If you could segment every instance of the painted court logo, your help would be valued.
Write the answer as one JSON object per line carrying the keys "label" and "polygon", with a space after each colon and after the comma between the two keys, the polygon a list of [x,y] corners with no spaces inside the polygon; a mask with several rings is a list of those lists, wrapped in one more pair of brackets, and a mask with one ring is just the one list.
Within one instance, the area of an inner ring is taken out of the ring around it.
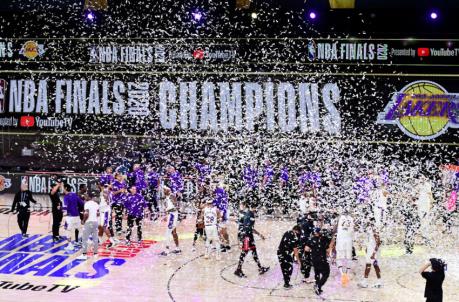
{"label": "painted court logo", "polygon": [[393,95],[392,99],[386,106],[383,112],[379,112],[377,123],[396,125],[407,135],[412,138],[418,140],[426,140],[433,139],[446,132],[448,128],[459,128],[459,93],[450,93],[440,85],[434,82],[428,81],[416,81],[407,85],[398,92]]}
{"label": "painted court logo", "polygon": [[[68,244],[65,240],[55,243],[50,235],[33,235],[27,238],[23,238],[21,234],[16,234],[0,241],[0,279],[2,275],[33,276],[50,277],[59,278],[96,279],[101,278],[109,274],[111,270],[115,270],[119,267],[125,264],[126,261],[135,257],[141,252],[155,243],[154,241],[146,240],[131,246],[119,245],[112,248],[107,248],[107,243],[102,244],[99,248],[98,252],[99,258],[91,262],[76,258],[74,254],[78,253],[78,249],[69,252],[65,250]],[[2,289],[6,289],[0,285]]]}

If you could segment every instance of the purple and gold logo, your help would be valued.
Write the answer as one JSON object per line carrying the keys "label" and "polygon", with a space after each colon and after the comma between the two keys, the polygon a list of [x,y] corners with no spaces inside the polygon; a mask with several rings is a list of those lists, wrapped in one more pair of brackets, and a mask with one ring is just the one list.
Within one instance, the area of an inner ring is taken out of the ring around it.
{"label": "purple and gold logo", "polygon": [[448,128],[459,128],[459,93],[448,93],[447,90],[437,83],[429,81],[417,81],[409,84],[393,95],[392,99],[386,106],[383,112],[379,112],[377,123],[396,125],[407,135],[412,138],[418,140],[425,140],[434,139],[446,132]]}

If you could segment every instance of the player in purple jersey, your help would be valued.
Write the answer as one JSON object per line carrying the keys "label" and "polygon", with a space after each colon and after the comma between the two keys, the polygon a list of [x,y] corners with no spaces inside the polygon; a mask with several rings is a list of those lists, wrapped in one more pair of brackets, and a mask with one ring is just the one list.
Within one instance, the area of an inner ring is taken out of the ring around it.
{"label": "player in purple jersey", "polygon": [[129,181],[129,185],[134,186],[136,186],[137,190],[137,192],[142,194],[143,192],[147,187],[147,183],[145,179],[145,174],[139,163],[133,165],[133,169],[132,172],[127,173],[127,177]]}
{"label": "player in purple jersey", "polygon": [[159,210],[158,201],[158,197],[160,185],[160,175],[153,166],[148,169],[147,176],[147,181],[148,187],[146,197],[146,199],[148,203],[148,207],[151,214],[150,219],[155,221],[158,217]]}
{"label": "player in purple jersey", "polygon": [[173,166],[169,166],[167,170],[169,187],[171,191],[173,200],[176,202],[180,201],[183,190],[183,179],[181,173],[174,168]]}
{"label": "player in purple jersey", "polygon": [[264,196],[264,206],[266,207],[268,215],[273,213],[274,187],[274,169],[269,160],[266,160],[264,164],[264,170],[263,175],[262,186],[261,186]]}
{"label": "player in purple jersey", "polygon": [[252,205],[253,204],[259,207],[258,192],[258,170],[254,167],[251,165],[246,165],[243,171],[243,179],[245,183],[246,196]]}
{"label": "player in purple jersey", "polygon": [[[119,173],[115,173],[115,180],[112,185],[111,190],[112,200],[111,206],[112,210],[115,214],[115,229],[118,237],[121,235],[122,227],[122,220],[123,216],[124,204],[125,199],[127,190],[127,186],[123,175]],[[113,224],[110,229],[113,231]]]}
{"label": "player in purple jersey", "polygon": [[107,166],[104,172],[104,173],[101,174],[99,178],[99,187],[100,191],[104,191],[104,187],[110,187],[114,181],[113,170],[111,166]]}
{"label": "player in purple jersey", "polygon": [[127,246],[131,244],[131,237],[132,229],[134,225],[134,221],[137,226],[137,232],[138,242],[141,243],[142,237],[142,222],[144,215],[144,210],[148,205],[147,203],[141,194],[137,192],[137,188],[134,186],[132,186],[129,193],[126,198],[125,205],[128,216],[127,223],[128,227],[126,237]]}
{"label": "player in purple jersey", "polygon": [[208,165],[206,161],[203,161],[203,163],[195,163],[194,166],[198,174],[197,180],[198,186],[204,185],[205,181],[210,175],[212,171],[211,167]]}

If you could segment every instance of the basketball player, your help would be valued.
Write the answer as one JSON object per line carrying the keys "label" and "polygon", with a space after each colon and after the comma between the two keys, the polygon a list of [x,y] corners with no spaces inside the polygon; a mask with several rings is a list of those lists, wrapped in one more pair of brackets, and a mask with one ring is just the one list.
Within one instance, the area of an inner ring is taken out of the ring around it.
{"label": "basketball player", "polygon": [[418,213],[422,227],[428,224],[428,216],[430,212],[432,206],[433,200],[432,190],[432,186],[428,178],[421,174],[420,180],[420,184],[419,182],[417,189],[418,194],[417,203]]}
{"label": "basketball player", "polygon": [[379,234],[373,221],[368,224],[367,233],[366,260],[366,265],[364,273],[364,280],[357,284],[359,287],[366,288],[368,287],[368,277],[371,270],[371,266],[373,265],[376,273],[377,278],[377,282],[372,286],[376,288],[381,288],[383,285],[381,281],[381,271],[378,263],[378,259],[380,254],[380,248],[381,242]]}
{"label": "basketball player", "polygon": [[115,179],[114,180],[113,173],[113,169],[111,166],[107,166],[104,173],[101,174],[99,178],[99,187],[100,191],[103,191],[104,187],[108,186],[109,187],[111,186]]}
{"label": "basketball player", "polygon": [[220,212],[217,207],[213,205],[213,201],[209,198],[206,202],[206,205],[203,211],[204,221],[206,236],[206,249],[205,258],[208,260],[211,249],[211,241],[215,245],[216,251],[216,259],[220,261],[220,241],[217,226],[218,222],[221,218]]}
{"label": "basketball player", "polygon": [[[72,234],[75,234],[75,229],[81,230],[81,223],[80,214],[78,209],[82,206],[84,207],[84,202],[80,198],[75,192],[71,192],[71,186],[68,184],[64,184],[64,205],[67,211],[67,215],[65,220],[65,224],[67,233],[67,238],[69,243],[65,249],[71,251],[75,248],[71,241]],[[79,246],[78,239],[79,238],[75,238],[75,245]]]}
{"label": "basketball player", "polygon": [[217,185],[214,192],[215,196],[214,204],[221,213],[221,219],[219,224],[220,232],[221,237],[223,242],[222,251],[225,252],[231,249],[229,241],[229,236],[227,231],[227,227],[229,220],[228,197],[228,195],[222,180],[220,180]]}
{"label": "basketball player", "polygon": [[238,236],[241,242],[241,249],[242,249],[239,261],[238,266],[234,274],[239,277],[246,277],[242,270],[242,266],[245,258],[248,252],[251,251],[254,259],[259,269],[259,275],[263,274],[269,270],[269,267],[263,267],[260,262],[258,256],[253,235],[254,233],[258,235],[262,240],[266,240],[264,236],[256,230],[254,228],[255,220],[255,216],[253,210],[248,208],[245,203],[246,202],[241,202],[240,208],[239,221],[239,225]]}
{"label": "basketball player", "polygon": [[196,215],[196,226],[195,224],[196,229],[194,235],[192,247],[192,248],[193,253],[196,249],[195,247],[198,236],[202,238],[204,237],[205,239],[205,234],[204,227],[205,229],[204,220],[204,216],[203,212],[205,205],[205,200],[208,190],[208,178],[206,181],[207,185],[205,184],[202,185],[198,187],[198,191],[196,203],[197,214]]}
{"label": "basketball player", "polygon": [[147,187],[147,183],[145,179],[145,174],[141,167],[142,166],[138,163],[137,163],[133,165],[133,171],[127,174],[127,178],[129,179],[129,184],[128,184],[130,187],[135,186],[137,191],[137,193],[143,194],[143,192]]}
{"label": "basketball player", "polygon": [[[166,217],[167,221],[166,242],[166,251],[163,251],[160,255],[166,256],[170,253],[174,253],[177,254],[182,252],[179,248],[179,240],[176,228],[178,221],[178,210],[176,204],[171,197],[171,191],[168,187],[164,187],[163,191],[165,196],[165,200],[167,216]],[[169,247],[171,239],[172,236],[176,247],[173,251],[169,252]]]}
{"label": "basketball player", "polygon": [[88,241],[90,236],[92,236],[93,248],[93,253],[94,257],[97,257],[98,251],[98,222],[100,214],[99,209],[99,205],[93,200],[94,196],[94,193],[90,192],[86,194],[88,199],[84,204],[84,211],[82,223],[84,226],[82,239],[83,247],[83,253],[76,259],[82,260],[86,260],[87,258]]}
{"label": "basketball player", "polygon": [[109,222],[111,217],[110,198],[110,191],[107,185],[105,185],[104,189],[100,192],[99,213],[100,213],[99,217],[98,228],[99,228],[98,235],[99,243],[102,244],[103,242],[103,234],[105,233],[110,242],[107,246],[108,249],[115,244],[115,242],[111,235],[109,228]]}
{"label": "basketball player", "polygon": [[316,213],[318,211],[316,197],[314,196],[312,191],[304,191],[299,200],[298,199],[298,204],[300,215],[306,215],[306,213]]}
{"label": "basketball player", "polygon": [[150,167],[148,172],[147,175],[148,189],[147,190],[146,199],[148,203],[148,207],[150,211],[151,216],[150,217],[151,220],[155,220],[157,219],[159,214],[158,195],[159,190],[160,186],[160,174],[158,173],[154,167]]}
{"label": "basketball player", "polygon": [[355,226],[354,224],[354,220],[349,213],[349,209],[346,208],[343,213],[339,218],[338,221],[336,239],[336,257],[338,266],[341,276],[341,282],[343,286],[347,285],[349,281],[348,272],[350,271],[351,261],[352,263],[353,234]]}
{"label": "basketball player", "polygon": [[[111,190],[111,202],[112,200],[111,206],[112,210],[115,214],[115,229],[117,237],[121,236],[124,205],[127,189],[126,183],[122,174],[117,172],[115,175],[115,180],[112,185]],[[113,225],[112,228],[113,230]]]}
{"label": "basketball player", "polygon": [[134,221],[137,226],[137,234],[138,242],[141,243],[142,237],[142,222],[144,215],[144,209],[148,207],[148,205],[141,193],[138,192],[136,186],[131,186],[130,191],[126,199],[125,203],[126,211],[128,215],[127,220],[128,229],[127,230],[126,239],[127,245],[131,245],[131,237],[132,229],[134,225]]}
{"label": "basketball player", "polygon": [[375,190],[374,190],[372,195],[373,203],[372,205],[374,218],[375,218],[375,222],[376,226],[380,227],[384,225],[384,223],[386,220],[388,203],[388,199],[389,193],[386,189],[385,183],[381,181],[380,186]]}

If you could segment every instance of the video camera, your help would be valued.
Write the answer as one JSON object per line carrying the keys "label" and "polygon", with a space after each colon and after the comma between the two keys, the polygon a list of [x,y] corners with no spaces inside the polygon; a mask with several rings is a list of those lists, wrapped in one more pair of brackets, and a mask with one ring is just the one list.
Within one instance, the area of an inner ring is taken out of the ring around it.
{"label": "video camera", "polygon": [[53,187],[58,184],[64,183],[66,182],[66,178],[61,176],[55,175],[54,175],[50,177],[50,183],[51,187]]}

